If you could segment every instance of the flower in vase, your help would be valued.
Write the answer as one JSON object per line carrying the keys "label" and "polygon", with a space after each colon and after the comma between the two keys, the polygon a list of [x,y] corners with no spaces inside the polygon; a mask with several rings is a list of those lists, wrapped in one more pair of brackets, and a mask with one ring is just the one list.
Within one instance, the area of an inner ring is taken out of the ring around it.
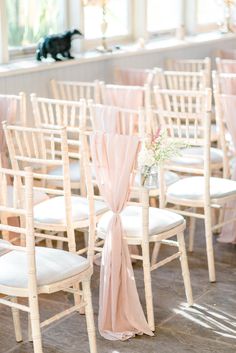
{"label": "flower in vase", "polygon": [[157,172],[158,165],[162,164],[167,161],[176,156],[180,155],[180,149],[187,146],[183,144],[183,143],[169,139],[165,131],[161,131],[159,128],[156,133],[147,137],[143,142],[141,149],[138,156],[138,167],[141,172],[142,176],[142,185],[144,185],[146,180],[153,172]]}

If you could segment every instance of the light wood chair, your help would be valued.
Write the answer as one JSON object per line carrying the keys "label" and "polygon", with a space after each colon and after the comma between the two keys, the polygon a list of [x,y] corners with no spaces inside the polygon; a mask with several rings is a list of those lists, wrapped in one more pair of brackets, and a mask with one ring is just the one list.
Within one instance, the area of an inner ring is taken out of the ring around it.
{"label": "light wood chair", "polygon": [[138,86],[142,86],[146,84],[152,85],[153,77],[153,70],[149,69],[145,69],[127,68],[115,67],[114,76],[115,80],[115,84],[121,85]]}
{"label": "light wood chair", "polygon": [[[38,97],[34,94],[31,94],[31,100],[35,126],[40,127],[50,125],[55,126],[59,126],[63,125],[67,127],[69,149],[71,153],[70,164],[70,176],[71,186],[74,190],[81,191],[81,181],[80,154],[73,154],[74,146],[74,141],[77,146],[80,138],[79,129],[83,129],[87,123],[86,110],[87,109],[85,100],[82,99],[78,101],[71,101]],[[62,165],[51,169],[47,172],[52,175],[58,176],[62,176]],[[62,186],[60,181],[53,180],[54,186],[58,187]]]}
{"label": "light wood chair", "polygon": [[[190,101],[184,98],[176,98],[179,92],[185,92],[180,90],[172,90],[164,89],[161,91],[166,92],[166,100],[167,101],[163,102],[165,111],[172,110],[178,113],[188,113],[190,114],[195,112],[201,102],[202,101],[198,99],[198,95],[192,97]],[[198,146],[191,146],[181,150],[181,156],[174,158],[176,165],[177,163],[181,169],[181,165],[198,165],[198,167],[203,167],[204,152],[202,147]],[[217,175],[221,175],[224,162],[224,154],[220,148],[211,147],[210,153],[211,167],[212,174]],[[158,126],[162,126],[166,122],[161,121],[158,111],[159,107],[158,93],[161,87],[158,86],[154,86],[154,90],[155,106],[149,113],[149,118],[152,126],[151,130],[155,132]],[[211,131],[210,133],[211,143],[219,140],[219,126],[211,123]],[[194,136],[194,124],[189,127],[189,132]],[[178,136],[178,130],[176,127],[175,132]],[[192,91],[193,93],[197,93],[197,91]],[[174,93],[172,98],[171,93]],[[192,92],[190,91],[184,91],[187,92]]]}
{"label": "light wood chair", "polygon": [[[83,186],[83,196],[73,195],[71,189],[69,170],[69,158],[71,154],[68,150],[68,141],[66,127],[40,128],[34,128],[14,126],[9,126],[5,124],[4,129],[9,151],[12,166],[14,170],[19,170],[26,166],[31,166],[35,171],[34,175],[37,176],[37,181],[38,187],[34,189],[44,191],[50,198],[38,204],[34,208],[34,224],[36,228],[42,230],[47,234],[43,236],[48,239],[48,245],[52,246],[52,240],[56,241],[58,246],[62,247],[62,243],[67,243],[70,251],[76,252],[75,230],[87,231],[93,217],[100,215],[107,209],[103,202],[93,198],[89,198],[88,193],[90,178],[90,174],[85,167],[85,154],[83,157],[84,161],[81,165],[83,169],[81,176],[81,183]],[[47,173],[47,167],[49,171],[52,166],[62,168],[62,175],[53,175]],[[56,188],[51,186],[54,180],[60,182],[62,188]],[[73,156],[77,156],[76,152],[74,151]],[[76,147],[75,141],[73,141],[74,147]],[[78,141],[77,145],[78,149],[80,145]]]}
{"label": "light wood chair", "polygon": [[[26,247],[15,246],[0,239],[0,265],[1,269],[0,274],[0,304],[8,306],[12,309],[16,340],[18,342],[22,341],[21,326],[19,312],[21,310],[29,314],[34,353],[43,353],[41,334],[41,329],[82,308],[85,308],[87,327],[90,349],[91,353],[97,353],[95,330],[91,297],[90,282],[93,271],[93,235],[91,232],[91,241],[89,241],[88,258],[76,254],[61,250],[35,246],[35,240],[38,238],[44,238],[44,234],[35,232],[34,229],[33,173],[31,168],[26,168],[25,171],[8,170],[0,168],[0,182],[1,186],[0,205],[0,213],[8,213],[25,218],[20,227],[13,227],[0,222],[0,231],[12,231],[24,234],[26,241]],[[71,293],[77,293],[83,296],[83,300],[79,304],[75,304],[67,309],[40,323],[40,318],[38,296],[43,293],[51,294],[62,290]],[[7,203],[7,176],[13,178],[14,197],[12,206]],[[28,298],[28,305],[19,303],[17,298]],[[82,285],[82,291],[78,290],[80,282]]]}
{"label": "light wood chair", "polygon": [[222,59],[233,60],[235,60],[236,58],[236,51],[235,49],[229,50],[224,50],[220,49],[216,51],[214,55],[216,57],[218,57]]}
{"label": "light wood chair", "polygon": [[[193,304],[192,292],[184,239],[185,221],[183,217],[170,211],[157,208],[149,207],[149,190],[140,185],[131,188],[131,196],[133,191],[138,197],[136,202],[129,201],[126,208],[121,212],[122,226],[125,234],[124,238],[130,246],[138,245],[141,246],[141,255],[135,254],[131,254],[132,259],[140,260],[143,266],[145,294],[147,314],[148,323],[151,330],[155,331],[153,303],[153,298],[151,282],[151,272],[173,260],[179,258],[181,262],[182,273],[186,296],[189,305]],[[102,250],[102,246],[108,230],[110,220],[113,212],[109,211],[100,218],[97,224],[97,238],[95,246],[96,253],[95,257],[99,257]],[[169,245],[177,248],[177,252],[160,261],[156,261],[151,264],[151,260],[149,246],[156,243]],[[164,185],[162,176],[160,181],[160,185]],[[170,239],[177,235],[177,241]],[[163,190],[160,197],[163,198]],[[116,149],[119,149],[118,144]],[[163,175],[161,171],[160,174]]]}
{"label": "light wood chair", "polygon": [[153,84],[158,86],[162,89],[185,90],[201,90],[206,88],[208,84],[208,79],[206,71],[201,71],[197,72],[193,71],[166,71],[160,68],[155,68],[154,73]]}
{"label": "light wood chair", "polygon": [[[190,177],[185,177],[168,187],[167,190],[165,202],[167,206],[171,204],[174,205],[175,211],[180,214],[191,217],[190,232],[192,244],[193,242],[195,223],[196,218],[203,219],[205,226],[205,232],[209,277],[210,282],[215,282],[215,268],[212,231],[221,228],[225,222],[219,223],[212,226],[212,209],[218,209],[223,208],[228,201],[236,198],[236,182],[224,178],[211,177],[210,146],[210,127],[211,105],[211,90],[206,88],[205,92],[181,91],[175,91],[160,90],[156,92],[158,104],[158,113],[163,126],[166,130],[170,138],[182,142],[187,143],[191,146],[203,148],[204,153],[203,164],[203,168],[198,165],[176,167],[169,164],[168,168],[175,171],[180,170],[185,173],[189,173]],[[174,101],[179,104],[183,101],[190,107],[189,111],[176,111],[173,104],[166,106],[165,101]],[[193,100],[199,104],[192,104]],[[227,223],[235,220],[230,219]]]}
{"label": "light wood chair", "polygon": [[[145,111],[144,109],[130,109],[93,103],[93,101],[88,101],[88,106],[89,114],[93,131],[105,131],[109,133],[130,134],[134,134],[139,136],[142,141],[144,141],[146,137],[152,133],[155,134],[160,126],[151,126],[152,121],[149,121],[149,115],[147,112],[151,114],[153,113],[149,110]],[[152,186],[149,190],[149,195],[152,206],[156,206],[156,199],[159,194],[159,190],[158,179],[157,184]],[[176,173],[169,171],[165,171],[164,176],[166,185],[170,185],[179,179],[178,175]],[[135,179],[135,184],[140,184],[140,177],[137,173]],[[132,195],[135,195],[134,191]]]}
{"label": "light wood chair", "polygon": [[165,64],[165,69],[171,71],[179,71],[196,72],[205,71],[207,76],[207,87],[210,87],[211,83],[211,60],[208,56],[203,59],[166,59]]}
{"label": "light wood chair", "polygon": [[99,81],[97,79],[93,82],[68,81],[58,81],[54,79],[50,81],[52,96],[55,99],[67,100],[72,101],[78,101],[81,99],[93,99],[96,103],[100,103],[101,102]]}

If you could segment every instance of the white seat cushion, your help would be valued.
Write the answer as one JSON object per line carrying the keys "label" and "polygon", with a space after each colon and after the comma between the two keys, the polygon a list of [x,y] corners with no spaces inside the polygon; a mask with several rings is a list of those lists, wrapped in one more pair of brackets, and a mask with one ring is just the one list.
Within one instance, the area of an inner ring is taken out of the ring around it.
{"label": "white seat cushion", "polygon": [[[37,278],[38,286],[41,286],[54,283],[71,277],[83,271],[89,267],[89,263],[87,259],[76,254],[61,250],[42,247],[35,247],[36,258]],[[27,257],[26,252],[22,252],[14,250],[0,257],[0,285],[21,288],[27,288],[28,284],[28,274]]]}
{"label": "white seat cushion", "polygon": [[[178,174],[170,171],[167,171],[164,173],[165,183],[168,186],[180,179],[179,178]],[[141,182],[140,181],[141,176],[140,174],[136,174],[135,179],[134,185],[136,186],[140,186]],[[158,179],[157,181],[156,187],[158,190],[159,186]]]}
{"label": "white seat cushion", "polygon": [[[187,148],[181,149],[181,155],[177,157],[174,157],[170,162],[171,164],[192,165],[199,165],[203,166],[204,158],[204,151],[203,147],[191,147]],[[215,148],[211,148],[210,151],[210,159],[212,164],[224,163],[223,162],[223,154],[222,150]],[[190,157],[193,156],[193,158]]]}
{"label": "white seat cushion", "polygon": [[[170,211],[149,207],[149,235],[155,235],[171,229],[183,223],[184,219],[182,216]],[[121,212],[122,223],[124,231],[124,235],[128,237],[142,237],[142,211],[141,207],[132,206],[128,206]],[[104,238],[106,234],[108,228],[109,222],[113,214],[110,210],[103,215],[99,221],[97,226],[98,232],[99,237]]]}
{"label": "white seat cushion", "polygon": [[[181,179],[167,188],[167,197],[178,199],[201,200],[203,199],[204,191],[204,176],[197,176],[193,177],[189,177]],[[210,194],[211,198],[219,198],[229,196],[235,193],[236,195],[236,182],[231,180],[221,178],[211,177],[210,180]]]}
{"label": "white seat cushion", "polygon": [[[65,203],[64,196],[58,196],[49,199],[39,204],[34,207],[34,219],[36,222],[43,223],[64,224],[66,223],[65,208]],[[72,196],[71,200],[72,202],[72,218],[73,222],[76,222],[88,219],[89,213],[88,199],[78,196]],[[107,209],[106,205],[101,201],[95,201],[95,211],[97,215],[103,212]]]}
{"label": "white seat cushion", "polygon": [[[35,205],[39,203],[48,199],[49,199],[48,195],[42,191],[40,190],[35,190],[34,188],[33,193],[33,200]],[[8,207],[13,207],[13,187],[12,185],[8,185],[7,188],[7,203]]]}

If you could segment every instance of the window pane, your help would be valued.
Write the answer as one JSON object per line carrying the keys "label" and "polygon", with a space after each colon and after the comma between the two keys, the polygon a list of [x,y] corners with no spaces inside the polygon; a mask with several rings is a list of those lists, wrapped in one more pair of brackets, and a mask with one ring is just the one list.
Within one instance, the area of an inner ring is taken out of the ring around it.
{"label": "window pane", "polygon": [[93,1],[94,4],[84,6],[84,34],[86,39],[93,39],[102,37],[101,25],[104,18],[107,23],[106,37],[109,37],[128,34],[128,0],[110,0],[107,4],[105,8],[105,14],[101,6],[95,4],[100,2]]}
{"label": "window pane", "polygon": [[25,46],[37,43],[39,39],[45,35],[60,32],[63,30],[63,19],[64,8],[63,6],[64,0],[6,0],[7,7],[8,25],[9,46],[15,47],[18,46]]}
{"label": "window pane", "polygon": [[197,7],[197,20],[198,24],[202,25],[210,23],[218,23],[222,20],[223,6],[223,1],[219,0],[220,1],[214,0],[198,0]]}
{"label": "window pane", "polygon": [[147,28],[148,32],[153,32],[171,29],[179,27],[181,24],[181,14],[182,8],[181,4],[182,0],[147,0]]}

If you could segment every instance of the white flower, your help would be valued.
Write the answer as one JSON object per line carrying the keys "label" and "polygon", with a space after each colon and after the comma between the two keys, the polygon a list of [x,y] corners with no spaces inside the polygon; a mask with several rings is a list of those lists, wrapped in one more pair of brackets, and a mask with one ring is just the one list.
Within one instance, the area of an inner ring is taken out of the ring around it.
{"label": "white flower", "polygon": [[155,163],[155,155],[153,150],[149,149],[147,149],[144,145],[139,153],[138,158],[138,164],[139,168],[147,166],[148,167],[150,167],[154,165]]}

